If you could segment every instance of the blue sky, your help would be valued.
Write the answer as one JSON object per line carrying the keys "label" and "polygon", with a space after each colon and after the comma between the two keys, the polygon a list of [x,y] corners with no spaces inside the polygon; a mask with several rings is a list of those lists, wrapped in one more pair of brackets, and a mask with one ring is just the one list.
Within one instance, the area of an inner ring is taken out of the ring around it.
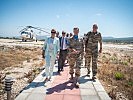
{"label": "blue sky", "polygon": [[11,36],[15,36],[15,35],[19,36],[19,31],[23,28],[19,26],[24,26],[31,25],[37,27],[45,28],[49,29],[54,28],[58,30],[60,32],[63,30],[69,33],[73,31],[73,27],[79,27],[80,29],[80,35],[82,35],[86,33],[92,29],[92,24],[97,23],[99,27],[99,30],[102,34],[102,36],[124,37],[129,37],[133,36],[133,0],[0,0],[0,35]]}

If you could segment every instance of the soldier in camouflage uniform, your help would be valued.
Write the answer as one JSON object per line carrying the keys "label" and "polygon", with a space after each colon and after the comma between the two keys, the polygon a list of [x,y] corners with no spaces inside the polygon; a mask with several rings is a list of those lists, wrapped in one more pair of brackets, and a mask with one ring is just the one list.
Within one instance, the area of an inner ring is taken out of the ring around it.
{"label": "soldier in camouflage uniform", "polygon": [[[79,28],[75,28],[73,29],[74,35],[75,36],[71,36],[73,37],[69,39],[69,44],[68,48],[69,46],[68,50],[69,48],[68,56],[68,60],[70,67],[70,71],[69,72],[71,76],[70,81],[73,82],[74,82],[75,87],[79,88],[77,87],[79,87],[78,81],[80,74],[80,70],[82,59],[81,55],[84,49],[83,44],[83,39],[80,39],[78,38]],[[73,78],[73,74],[75,73],[75,79]],[[75,68],[75,72],[74,71]]]}
{"label": "soldier in camouflage uniform", "polygon": [[93,77],[92,78],[93,80],[97,78],[95,77],[97,73],[97,66],[98,52],[98,41],[100,44],[100,50],[99,51],[101,54],[102,50],[102,40],[101,33],[100,33],[97,31],[98,27],[95,23],[93,26],[93,30],[87,33],[84,38],[85,38],[85,54],[86,52],[85,59],[85,66],[88,70],[88,76],[90,73],[90,63],[92,58],[92,67]]}

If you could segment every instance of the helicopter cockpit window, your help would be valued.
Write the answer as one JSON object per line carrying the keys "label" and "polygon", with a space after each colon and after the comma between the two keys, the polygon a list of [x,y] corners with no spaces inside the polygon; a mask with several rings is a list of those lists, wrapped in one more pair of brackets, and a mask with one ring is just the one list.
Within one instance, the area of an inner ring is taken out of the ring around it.
{"label": "helicopter cockpit window", "polygon": [[21,32],[21,34],[28,34],[28,32]]}

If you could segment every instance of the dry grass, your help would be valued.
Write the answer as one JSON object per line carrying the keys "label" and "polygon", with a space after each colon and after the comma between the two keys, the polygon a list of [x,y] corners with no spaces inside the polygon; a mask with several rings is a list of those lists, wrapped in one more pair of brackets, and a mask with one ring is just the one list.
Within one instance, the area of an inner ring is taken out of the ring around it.
{"label": "dry grass", "polygon": [[1,65],[0,70],[2,70],[8,67],[14,67],[18,65],[18,64],[22,64],[24,60],[25,62],[27,60],[28,63],[30,60],[31,59],[37,60],[38,59],[38,55],[41,55],[41,49],[39,48],[29,48],[31,49],[27,48],[23,47],[25,48],[20,47],[22,48],[16,48],[15,50],[11,49],[10,49],[7,51],[0,51],[0,58],[1,56],[0,63],[0,67]]}
{"label": "dry grass", "polygon": [[124,53],[124,56],[119,56],[119,53],[113,53],[107,54],[109,53],[103,53],[103,55],[101,56],[99,61],[100,65],[98,72],[99,71],[98,77],[101,81],[103,85],[104,85],[106,90],[112,98],[114,100],[119,100],[117,96],[117,93],[122,93],[124,96],[125,97],[129,99],[129,100],[133,100],[133,63],[132,54],[128,55],[126,54],[128,53]]}
{"label": "dry grass", "polygon": [[[31,82],[32,82],[35,77],[39,74],[41,70],[39,70],[39,67],[42,67],[44,65],[45,61],[40,59],[42,55],[42,53],[41,48],[37,47],[25,47],[19,46],[13,47],[3,46],[7,49],[4,49],[0,48],[0,96],[1,100],[6,100],[4,99],[6,95],[5,93],[4,86],[4,85],[3,81],[6,75],[15,75],[16,77],[17,83],[14,83],[13,86],[14,91],[13,96],[14,98],[19,92],[20,91],[26,86],[24,85],[26,85]],[[22,70],[21,68],[23,67],[24,69],[28,67],[27,71],[22,73],[15,71],[15,68]],[[12,71],[9,70],[11,69]],[[18,74],[19,73],[21,74]]]}

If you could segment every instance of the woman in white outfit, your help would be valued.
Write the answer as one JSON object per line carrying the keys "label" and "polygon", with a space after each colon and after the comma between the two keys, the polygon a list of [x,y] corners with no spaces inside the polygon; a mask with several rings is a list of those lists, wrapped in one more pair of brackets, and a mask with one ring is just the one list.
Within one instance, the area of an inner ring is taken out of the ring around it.
{"label": "woman in white outfit", "polygon": [[51,31],[51,37],[49,37],[45,40],[43,48],[43,58],[45,58],[46,65],[45,70],[46,77],[45,81],[46,81],[50,80],[53,74],[53,70],[56,57],[60,49],[58,48],[60,48],[59,43],[58,37],[57,39],[55,36],[56,32],[53,28]]}

